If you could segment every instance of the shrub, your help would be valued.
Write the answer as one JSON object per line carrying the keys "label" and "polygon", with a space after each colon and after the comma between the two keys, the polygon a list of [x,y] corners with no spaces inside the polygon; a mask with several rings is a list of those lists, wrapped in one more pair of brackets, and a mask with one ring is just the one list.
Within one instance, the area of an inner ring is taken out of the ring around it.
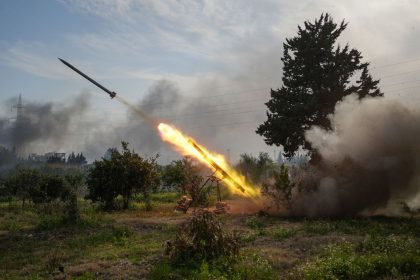
{"label": "shrub", "polygon": [[239,238],[234,234],[228,233],[224,231],[220,222],[215,218],[214,214],[206,210],[200,209],[195,211],[191,219],[182,225],[179,229],[175,238],[167,243],[166,252],[171,262],[175,264],[195,264],[199,263],[203,260],[211,260],[221,256],[234,256],[238,254],[239,250]]}

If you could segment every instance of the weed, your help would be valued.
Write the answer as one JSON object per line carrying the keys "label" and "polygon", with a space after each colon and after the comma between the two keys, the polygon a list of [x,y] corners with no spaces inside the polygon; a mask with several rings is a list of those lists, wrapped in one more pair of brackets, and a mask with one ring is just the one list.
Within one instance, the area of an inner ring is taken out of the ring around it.
{"label": "weed", "polygon": [[228,233],[224,231],[221,224],[211,212],[204,210],[198,210],[188,222],[182,225],[179,229],[175,239],[167,243],[166,253],[171,261],[174,263],[195,265],[197,261],[206,260],[210,260],[222,256],[226,256],[237,255],[239,251],[239,238],[234,234]]}

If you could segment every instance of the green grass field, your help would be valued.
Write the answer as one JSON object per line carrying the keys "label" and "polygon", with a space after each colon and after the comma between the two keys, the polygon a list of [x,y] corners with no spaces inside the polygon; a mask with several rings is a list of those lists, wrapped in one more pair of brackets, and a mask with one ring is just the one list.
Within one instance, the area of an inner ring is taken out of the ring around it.
{"label": "green grass field", "polygon": [[5,279],[254,279],[420,279],[420,219],[415,219],[378,217],[335,220],[313,220],[252,215],[225,215],[219,216],[226,229],[236,231],[241,237],[241,251],[236,260],[220,259],[210,263],[202,262],[193,267],[172,267],[164,257],[165,243],[175,235],[177,226],[188,218],[191,214],[179,214],[172,211],[179,194],[174,193],[161,193],[152,195],[152,210],[147,211],[140,200],[133,203],[128,211],[102,212],[85,201],[79,201],[82,218],[79,222],[72,224],[65,223],[58,214],[42,214],[31,206],[5,202],[0,203],[0,278]]}

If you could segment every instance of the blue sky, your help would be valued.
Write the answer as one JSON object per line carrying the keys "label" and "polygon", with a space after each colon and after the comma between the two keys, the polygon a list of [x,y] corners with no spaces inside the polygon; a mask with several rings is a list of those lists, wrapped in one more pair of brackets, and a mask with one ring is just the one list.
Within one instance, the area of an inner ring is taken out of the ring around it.
{"label": "blue sky", "polygon": [[[261,137],[254,133],[255,127],[265,119],[264,104],[268,99],[269,89],[281,86],[281,46],[286,37],[295,34],[298,24],[302,24],[304,20],[317,18],[323,12],[330,12],[337,21],[344,18],[350,23],[341,40],[359,49],[371,63],[371,71],[379,78],[384,76],[381,83],[389,96],[417,106],[420,101],[415,94],[420,66],[420,18],[419,13],[420,1],[361,1],[311,0],[297,1],[275,0],[253,1],[249,0],[235,1],[203,0],[199,1],[151,0],[40,0],[36,1],[14,0],[2,0],[0,4],[0,104],[21,93],[25,100],[33,102],[54,102],[66,105],[82,92],[90,92],[92,106],[88,113],[89,121],[97,123],[98,131],[127,122],[127,109],[103,97],[100,91],[58,62],[57,57],[62,57],[134,103],[139,103],[161,79],[172,82],[173,87],[187,102],[192,98],[222,96],[208,102],[209,109],[222,102],[230,103],[228,110],[239,113],[234,117],[213,117],[210,113],[206,121],[214,127],[232,123],[245,123],[240,125],[223,129],[212,135],[196,128],[188,131],[222,153],[229,149],[234,157],[245,151],[256,153],[263,150],[273,154],[273,148],[265,145]],[[193,119],[178,124],[182,127],[194,126],[199,120]],[[234,104],[239,98],[249,100],[249,104]],[[14,114],[4,106],[2,115]],[[84,145],[73,144],[73,149],[85,149]],[[182,108],[182,112],[188,114],[189,108]],[[240,138],[242,143],[231,146]],[[85,133],[93,133],[91,126]],[[114,145],[109,141],[103,145]],[[67,147],[55,146],[59,150]]]}

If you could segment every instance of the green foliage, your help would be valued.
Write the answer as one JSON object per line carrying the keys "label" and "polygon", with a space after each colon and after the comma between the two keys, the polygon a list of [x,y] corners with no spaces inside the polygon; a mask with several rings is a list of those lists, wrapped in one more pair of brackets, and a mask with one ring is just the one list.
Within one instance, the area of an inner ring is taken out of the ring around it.
{"label": "green foliage", "polygon": [[187,179],[188,173],[193,173],[193,168],[190,161],[186,158],[180,160],[176,160],[172,161],[169,165],[166,165],[163,169],[162,180],[165,185],[178,188],[184,193],[186,192],[185,187],[187,183]]}
{"label": "green foliage", "polygon": [[24,168],[19,168],[6,179],[5,185],[9,193],[15,197],[21,200],[23,205],[25,204],[25,201],[30,200],[31,196],[32,189],[36,187],[40,180],[40,175],[38,171],[34,169]]}
{"label": "green foliage", "polygon": [[417,279],[420,275],[420,246],[419,242],[410,238],[397,237],[392,235],[388,237],[371,236],[355,245],[348,243],[329,247],[324,254],[319,257],[312,263],[306,265],[301,271],[304,279],[401,279]]}
{"label": "green foliage", "polygon": [[270,234],[272,236],[277,240],[279,241],[295,236],[298,231],[297,229],[291,228],[278,228],[271,231]]}
{"label": "green foliage", "polygon": [[305,20],[304,27],[298,26],[298,35],[287,39],[283,46],[283,84],[280,90],[271,90],[271,99],[266,104],[268,109],[267,120],[259,126],[256,132],[264,137],[265,142],[269,145],[282,145],[286,156],[291,158],[301,145],[308,150],[312,149],[304,134],[308,128],[315,125],[327,129],[331,129],[331,124],[328,115],[333,113],[336,104],[346,96],[356,92],[360,98],[367,96],[383,96],[377,87],[378,81],[373,80],[368,71],[368,63],[362,63],[362,54],[355,49],[350,49],[348,45],[342,47],[336,44],[337,39],[345,29],[347,25],[344,21],[339,24],[334,23],[333,19],[327,14],[322,14],[320,18],[313,23]]}
{"label": "green foliage", "polygon": [[31,199],[35,204],[47,203],[51,203],[52,201],[57,200],[62,197],[64,193],[67,193],[67,190],[65,190],[65,183],[63,178],[59,176],[52,175],[46,174],[40,175],[39,181],[30,187],[29,191]]}
{"label": "green foliage", "polygon": [[162,280],[171,279],[171,275],[172,269],[170,263],[164,260],[159,262],[154,266],[149,274],[149,279],[154,280]]}
{"label": "green foliage", "polygon": [[419,228],[417,224],[410,221],[410,219],[404,218],[395,218],[377,217],[375,218],[361,218],[333,220],[306,220],[304,223],[303,228],[307,233],[323,235],[333,231],[346,234],[365,235],[381,235],[386,236],[391,234],[408,235],[414,236],[418,234]]}
{"label": "green foliage", "polygon": [[239,238],[234,234],[225,232],[221,224],[210,211],[198,209],[191,218],[191,219],[182,225],[179,229],[175,238],[167,243],[166,253],[173,264],[193,265],[204,260],[211,260],[221,256],[234,256],[238,254],[239,250]]}
{"label": "green foliage", "polygon": [[165,184],[171,186],[178,188],[182,193],[187,193],[191,197],[193,206],[208,206],[209,200],[209,189],[202,189],[202,186],[204,179],[200,174],[200,166],[194,163],[194,161],[190,158],[186,157],[185,159],[179,160],[174,161],[169,165],[165,167],[164,173],[162,177]]}
{"label": "green foliage", "polygon": [[273,174],[274,180],[274,184],[270,184],[266,183],[262,185],[263,187],[263,194],[270,197],[273,201],[279,210],[281,204],[286,205],[289,209],[291,202],[293,189],[296,185],[290,181],[288,168],[285,164],[281,164],[279,172],[274,170]]}
{"label": "green foliage", "polygon": [[64,178],[60,176],[46,173],[42,173],[35,169],[29,168],[19,168],[7,178],[5,185],[9,194],[21,200],[24,206],[25,201],[30,200],[36,204],[47,204],[58,200],[64,201],[68,198],[69,190]]}
{"label": "green foliage", "polygon": [[261,229],[266,227],[267,225],[267,224],[266,220],[262,217],[257,215],[255,215],[246,219],[245,224],[249,227],[253,229]]}
{"label": "green foliage", "polygon": [[274,163],[267,153],[261,152],[257,157],[252,156],[254,155],[244,153],[240,155],[240,160],[236,167],[243,175],[247,177],[247,179],[254,183],[258,183],[269,176],[272,172],[274,168]]}
{"label": "green foliage", "polygon": [[245,254],[235,257],[221,257],[208,261],[203,261],[196,267],[175,267],[173,266],[165,260],[160,261],[154,266],[149,275],[149,278],[153,280],[176,279],[207,280],[226,280],[230,279],[239,280],[243,279],[264,280],[276,279],[273,270],[268,261],[255,254]]}
{"label": "green foliage", "polygon": [[334,230],[334,226],[329,222],[328,221],[316,220],[315,221],[309,220],[311,221],[306,221],[304,224],[304,230],[308,233],[322,235],[324,235]]}
{"label": "green foliage", "polygon": [[132,196],[138,193],[142,193],[147,203],[150,192],[158,187],[160,183],[160,178],[157,169],[156,158],[146,159],[141,158],[138,154],[128,149],[128,143],[122,142],[122,153],[114,149],[109,160],[104,158],[100,161],[95,161],[92,168],[88,173],[87,182],[89,193],[87,197],[93,201],[99,201],[104,203],[104,209],[116,209],[115,200],[118,195],[121,195],[123,200],[123,209],[127,209]]}

